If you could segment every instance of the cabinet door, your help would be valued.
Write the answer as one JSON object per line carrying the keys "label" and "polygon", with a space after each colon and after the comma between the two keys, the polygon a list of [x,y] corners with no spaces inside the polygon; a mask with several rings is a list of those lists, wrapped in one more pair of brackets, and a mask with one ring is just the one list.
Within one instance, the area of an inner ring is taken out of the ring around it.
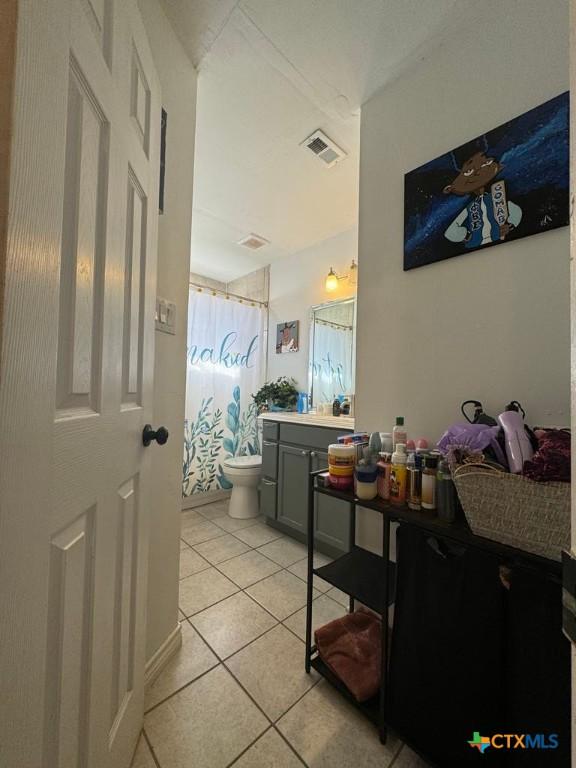
{"label": "cabinet door", "polygon": [[[324,495],[316,494],[315,533],[315,539],[342,551],[348,551],[350,544],[350,531],[351,505],[341,499],[337,499]],[[328,453],[315,451],[312,455],[312,471],[328,468]]]}
{"label": "cabinet door", "polygon": [[307,525],[308,482],[310,467],[310,451],[306,449],[280,444],[278,456],[278,521],[306,535]]}
{"label": "cabinet door", "polygon": [[277,509],[277,483],[264,477],[261,482],[260,493],[260,513],[271,519],[276,519]]}

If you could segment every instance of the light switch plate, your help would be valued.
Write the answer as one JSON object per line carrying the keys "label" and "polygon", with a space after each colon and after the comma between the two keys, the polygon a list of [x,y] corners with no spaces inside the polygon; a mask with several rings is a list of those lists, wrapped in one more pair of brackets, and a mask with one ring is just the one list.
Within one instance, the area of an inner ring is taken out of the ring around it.
{"label": "light switch plate", "polygon": [[156,301],[155,322],[155,326],[156,330],[173,335],[176,333],[176,304],[161,297],[157,297]]}

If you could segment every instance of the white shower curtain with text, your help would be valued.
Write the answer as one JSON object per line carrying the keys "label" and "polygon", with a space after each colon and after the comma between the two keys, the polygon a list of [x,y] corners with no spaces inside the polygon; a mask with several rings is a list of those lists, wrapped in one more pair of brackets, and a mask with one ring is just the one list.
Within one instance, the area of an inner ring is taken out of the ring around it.
{"label": "white shower curtain with text", "polygon": [[260,388],[264,374],[263,341],[265,314],[263,308],[191,289],[189,296],[188,340],[187,349],[187,381],[183,473],[183,496],[231,487],[223,473],[223,463],[226,457],[256,454],[260,453],[257,425],[257,410],[251,396]]}

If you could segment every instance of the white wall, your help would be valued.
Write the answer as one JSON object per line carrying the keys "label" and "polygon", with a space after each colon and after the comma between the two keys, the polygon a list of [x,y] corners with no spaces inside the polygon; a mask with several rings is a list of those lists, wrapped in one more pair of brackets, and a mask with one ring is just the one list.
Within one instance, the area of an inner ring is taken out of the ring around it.
{"label": "white wall", "polygon": [[357,411],[362,427],[390,428],[396,415],[406,415],[409,432],[437,438],[444,427],[459,418],[459,404],[470,396],[483,400],[492,413],[514,398],[522,401],[530,422],[563,424],[569,421],[569,235],[567,227],[403,273],[403,174],[497,125],[536,106],[568,88],[568,5],[562,0],[543,6],[540,0],[483,2],[481,20],[370,100],[362,109],[359,250],[362,267],[359,277]]}
{"label": "white wall", "polygon": [[151,657],[178,624],[179,544],[182,480],[183,425],[184,420],[188,282],[189,278],[196,96],[196,73],[156,0],[138,0],[147,31],[162,89],[162,103],[168,114],[164,213],[159,220],[158,267],[158,295],[175,302],[177,307],[176,336],[156,332],[154,426],[165,425],[171,434],[165,447],[151,446],[153,480],[150,500],[151,520],[149,562],[147,642],[147,659]]}
{"label": "white wall", "polygon": [[[395,415],[405,415],[410,435],[437,439],[445,427],[459,419],[459,405],[466,398],[480,398],[492,414],[498,412],[511,398],[523,402],[530,423],[568,424],[570,416],[569,234],[567,227],[403,273],[403,174],[568,89],[568,3],[564,0],[544,4],[539,0],[479,3],[479,19],[413,69],[375,95],[362,109],[360,184],[359,247],[360,258],[357,353],[357,427],[375,429],[391,428]],[[367,525],[363,543],[374,539],[376,529]]]}
{"label": "white wall", "polygon": [[[272,263],[270,267],[270,289],[268,380],[274,380],[280,376],[287,376],[296,379],[299,391],[308,391],[308,371],[310,308],[315,305],[351,296],[355,292],[343,280],[338,290],[328,294],[324,287],[326,275],[332,265],[338,274],[348,274],[348,269],[353,258],[357,260],[357,230],[353,229],[326,240],[288,257]],[[276,327],[278,323],[292,320],[300,320],[300,347],[298,353],[276,354]]]}

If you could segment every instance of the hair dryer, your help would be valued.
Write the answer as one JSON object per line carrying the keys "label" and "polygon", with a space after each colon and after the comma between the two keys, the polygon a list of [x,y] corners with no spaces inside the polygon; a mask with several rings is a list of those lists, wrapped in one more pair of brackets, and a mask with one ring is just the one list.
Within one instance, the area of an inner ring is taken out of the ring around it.
{"label": "hair dryer", "polygon": [[517,401],[513,401],[506,406],[505,411],[498,416],[498,421],[504,432],[506,453],[508,461],[509,467],[511,473],[521,473],[523,469],[524,463],[532,458],[534,452],[524,424],[524,412],[520,405]]}

